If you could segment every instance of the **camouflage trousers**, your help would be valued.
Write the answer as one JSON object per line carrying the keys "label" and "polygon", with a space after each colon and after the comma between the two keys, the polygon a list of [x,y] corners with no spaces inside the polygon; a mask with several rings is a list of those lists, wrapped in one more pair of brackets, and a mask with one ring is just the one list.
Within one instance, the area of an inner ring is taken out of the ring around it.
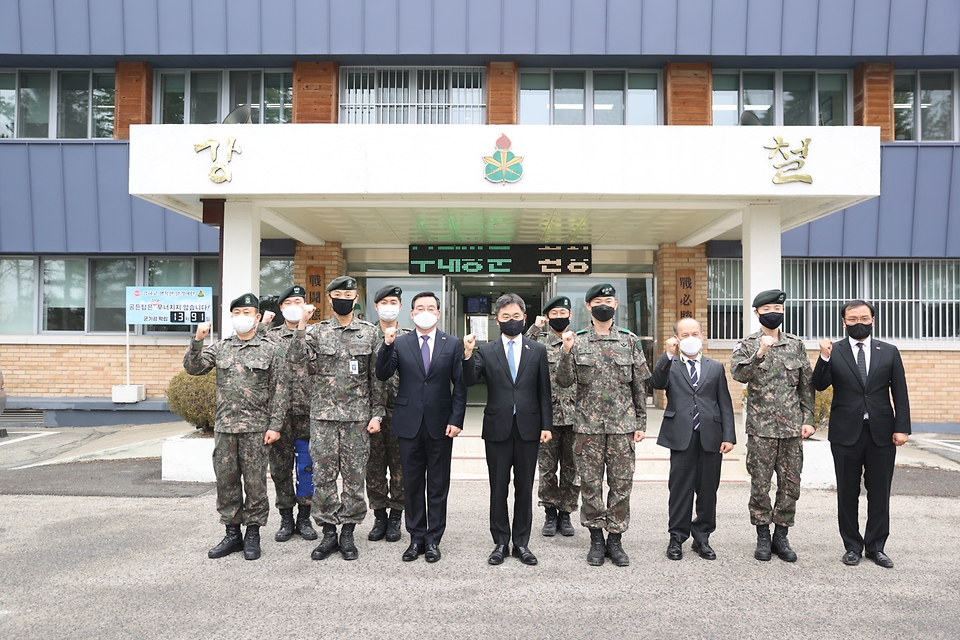
{"label": "camouflage trousers", "polygon": [[266,475],[268,464],[268,445],[264,445],[264,432],[230,433],[214,432],[213,464],[217,486],[217,510],[220,515],[220,523],[226,525],[266,525],[269,512]]}
{"label": "camouflage trousers", "polygon": [[[609,533],[623,533],[629,528],[630,499],[636,462],[633,432],[626,434],[577,434],[575,447],[576,467],[580,474],[582,499],[581,524],[590,529],[606,528]],[[608,490],[606,504],[603,499],[603,479],[606,472]]]}
{"label": "camouflage trousers", "polygon": [[[802,437],[772,438],[748,435],[747,446],[746,468],[751,477],[751,493],[749,501],[750,518],[753,525],[767,525],[771,523],[788,527],[795,526],[796,503],[800,496],[800,478],[803,461]],[[775,505],[771,507],[771,478],[775,471],[777,476],[777,488]]]}
{"label": "camouflage trousers", "polygon": [[[312,514],[318,524],[330,524],[361,523],[366,515],[367,507],[364,497],[364,483],[370,448],[369,434],[366,430],[367,421],[357,422],[323,421],[311,419],[310,455],[313,461],[313,475],[314,489]],[[337,476],[342,480],[342,492],[338,493]]]}
{"label": "camouflage trousers", "polygon": [[[370,435],[370,451],[366,477],[366,488],[370,509],[388,508],[400,511],[404,508],[403,478],[400,460],[398,438],[390,433],[390,416],[385,416],[381,424],[381,431]],[[389,469],[389,481],[387,474]]]}
{"label": "camouflage trousers", "polygon": [[[549,442],[540,444],[538,454],[539,481],[538,490],[539,506],[552,507],[571,514],[577,510],[580,494],[580,479],[577,472],[574,452],[576,436],[571,425],[554,425],[552,438]],[[557,471],[559,466],[559,479]]]}
{"label": "camouflage trousers", "polygon": [[310,429],[309,416],[288,414],[285,419],[281,428],[280,439],[270,445],[269,459],[271,476],[275,486],[276,496],[276,509],[292,508],[295,504],[304,505],[311,505],[311,496],[297,497],[294,489],[295,440],[310,440]]}

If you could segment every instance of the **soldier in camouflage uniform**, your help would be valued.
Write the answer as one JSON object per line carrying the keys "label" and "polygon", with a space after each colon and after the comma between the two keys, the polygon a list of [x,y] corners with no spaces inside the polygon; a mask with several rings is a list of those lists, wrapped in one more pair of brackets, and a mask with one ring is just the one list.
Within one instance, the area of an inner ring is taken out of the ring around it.
{"label": "soldier in camouflage uniform", "polygon": [[[276,492],[276,505],[281,517],[280,527],[274,537],[277,542],[289,541],[295,533],[307,540],[316,540],[318,536],[311,523],[311,493],[295,492],[294,485],[295,445],[296,440],[310,442],[310,401],[314,382],[305,366],[289,366],[287,374],[289,385],[290,407],[283,424],[280,438],[270,448],[270,469]],[[283,354],[287,352],[302,314],[307,292],[302,286],[292,286],[282,292],[278,301],[285,322],[266,331],[265,337],[276,344]],[[298,505],[298,514],[295,522],[293,516],[293,506]]]}
{"label": "soldier in camouflage uniform", "polygon": [[[307,366],[315,376],[310,415],[311,421],[310,453],[313,463],[314,497],[314,519],[322,526],[323,538],[310,556],[316,560],[322,560],[338,549],[345,560],[355,560],[358,556],[353,534],[356,525],[364,520],[367,508],[364,498],[364,483],[370,447],[369,434],[379,431],[381,421],[385,414],[381,382],[375,376],[376,349],[380,340],[375,326],[354,316],[354,305],[357,299],[357,284],[355,278],[344,276],[334,279],[327,287],[327,293],[335,317],[315,324],[308,335],[304,329],[314,310],[312,306],[307,306],[294,337],[290,359]],[[342,493],[338,494],[337,477],[342,479]],[[337,525],[343,525],[338,541]]]}
{"label": "soldier in camouflage uniform", "polygon": [[[575,437],[573,424],[575,387],[559,387],[556,381],[556,366],[562,354],[562,334],[568,328],[571,316],[571,300],[565,296],[556,296],[548,301],[542,311],[543,315],[538,317],[526,334],[528,338],[539,341],[547,347],[548,359],[550,365],[553,408],[553,439],[539,446],[538,463],[540,477],[538,489],[539,505],[545,508],[545,521],[541,532],[543,536],[552,537],[559,531],[563,536],[573,536],[575,532],[569,515],[577,510],[580,493],[580,480],[576,470],[574,453]],[[557,470],[559,465],[559,481]]]}
{"label": "soldier in camouflage uniform", "polygon": [[[645,437],[646,423],[645,382],[650,376],[638,337],[626,329],[615,326],[613,318],[618,304],[613,285],[601,284],[590,288],[584,298],[592,316],[592,326],[577,333],[563,333],[563,354],[558,364],[556,380],[561,387],[576,385],[574,428],[576,435],[576,467],[580,474],[582,498],[581,523],[590,530],[591,544],[587,557],[588,564],[599,567],[607,556],[618,566],[627,566],[630,560],[622,547],[621,536],[629,526],[630,499],[636,462],[635,447]],[[602,483],[606,471],[608,494],[604,505]],[[609,532],[608,540],[604,540],[603,528]]]}
{"label": "soldier in camouflage uniform", "polygon": [[[280,437],[281,427],[288,405],[283,355],[275,345],[256,334],[259,300],[250,292],[230,302],[231,320],[236,334],[203,349],[203,341],[210,331],[211,323],[201,323],[183,359],[184,368],[190,375],[203,375],[217,368],[213,463],[217,484],[217,509],[227,534],[217,546],[209,550],[208,557],[219,558],[243,550],[245,559],[254,560],[261,556],[259,528],[267,523],[269,508],[266,479],[269,445]],[[241,538],[241,524],[246,525],[245,535]]]}
{"label": "soldier in camouflage uniform", "polygon": [[[797,500],[800,495],[800,479],[803,458],[802,441],[814,433],[813,416],[815,394],[812,382],[812,370],[804,344],[798,337],[778,330],[783,321],[785,293],[780,290],[767,290],[758,294],[753,301],[754,311],[762,326],[761,330],[740,341],[734,349],[731,364],[733,378],[747,385],[747,407],[745,428],[747,436],[747,470],[751,476],[750,517],[759,534],[754,558],[767,562],[775,552],[782,561],[793,562],[798,558],[788,542],[788,528],[794,525]],[[771,508],[770,492],[772,475],[775,471],[777,476],[776,504]],[[775,532],[771,541],[769,525],[772,521],[775,525]]]}
{"label": "soldier in camouflage uniform", "polygon": [[[390,427],[394,403],[399,383],[399,374],[395,373],[384,385],[386,415],[381,423],[381,431],[370,435],[370,456],[366,475],[367,496],[375,517],[374,525],[368,535],[368,540],[375,541],[385,539],[389,542],[399,541],[401,537],[400,526],[404,505],[403,479],[397,438],[390,433]],[[384,330],[390,327],[398,327],[398,336],[410,331],[397,325],[401,306],[402,288],[390,284],[377,291],[374,297],[374,303],[379,316],[378,331],[379,342],[375,350],[376,354],[383,343]],[[386,512],[389,506],[390,510],[389,519]],[[389,482],[387,475],[389,468]]]}

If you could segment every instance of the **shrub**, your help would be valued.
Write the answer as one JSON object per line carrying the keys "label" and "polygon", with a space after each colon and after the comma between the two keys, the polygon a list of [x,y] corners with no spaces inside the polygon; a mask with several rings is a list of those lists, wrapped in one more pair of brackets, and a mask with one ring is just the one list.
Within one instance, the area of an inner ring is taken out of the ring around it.
{"label": "shrub", "polygon": [[166,396],[170,409],[184,420],[199,429],[205,431],[211,431],[214,426],[216,411],[216,371],[214,370],[202,376],[193,376],[184,371],[180,372],[173,377],[166,388]]}
{"label": "shrub", "polygon": [[824,391],[816,393],[814,412],[814,424],[818,429],[828,427],[831,409],[833,393],[832,385]]}

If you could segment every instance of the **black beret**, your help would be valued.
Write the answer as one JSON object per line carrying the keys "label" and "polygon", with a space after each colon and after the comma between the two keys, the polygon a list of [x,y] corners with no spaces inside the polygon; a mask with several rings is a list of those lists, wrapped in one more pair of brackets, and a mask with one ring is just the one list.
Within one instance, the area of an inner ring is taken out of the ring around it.
{"label": "black beret", "polygon": [[329,283],[326,288],[326,292],[330,292],[336,290],[357,290],[357,283],[355,278],[348,276],[340,276]]}
{"label": "black beret", "polygon": [[589,302],[595,298],[600,297],[614,297],[616,294],[615,289],[609,282],[595,285],[587,290],[584,301]]}
{"label": "black beret", "polygon": [[305,288],[298,285],[291,286],[283,291],[278,298],[277,302],[280,304],[286,299],[292,297],[301,297],[306,299],[307,295]]}
{"label": "black beret", "polygon": [[399,286],[389,285],[384,287],[383,287],[376,292],[374,298],[374,303],[381,301],[384,297],[394,296],[401,299],[402,290]]}
{"label": "black beret", "polygon": [[785,301],[786,295],[782,290],[776,289],[762,291],[755,296],[752,307],[757,308],[767,304],[781,304]]}
{"label": "black beret", "polygon": [[542,310],[542,314],[545,315],[553,308],[560,308],[571,309],[571,301],[567,296],[559,295],[548,300]]}
{"label": "black beret", "polygon": [[258,297],[252,293],[248,293],[240,296],[232,301],[231,300],[230,308],[231,312],[235,307],[252,307],[259,310],[259,305],[260,305]]}

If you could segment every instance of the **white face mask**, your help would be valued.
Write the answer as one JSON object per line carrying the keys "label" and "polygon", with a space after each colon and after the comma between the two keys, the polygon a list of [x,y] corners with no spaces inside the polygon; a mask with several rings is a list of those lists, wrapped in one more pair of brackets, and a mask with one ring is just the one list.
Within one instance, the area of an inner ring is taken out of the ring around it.
{"label": "white face mask", "polygon": [[285,320],[292,323],[298,323],[302,317],[303,313],[302,307],[298,305],[290,305],[282,309],[282,314]]}
{"label": "white face mask", "polygon": [[380,318],[381,319],[387,322],[392,322],[398,318],[400,311],[400,306],[396,305],[385,305],[377,307],[377,311]]}
{"label": "white face mask", "polygon": [[438,321],[438,316],[427,311],[423,311],[415,315],[413,319],[417,327],[425,331],[434,327]]}
{"label": "white face mask", "polygon": [[239,315],[231,317],[231,321],[234,331],[238,334],[244,334],[250,332],[253,328],[256,322],[256,318],[252,316]]}
{"label": "white face mask", "polygon": [[701,338],[695,337],[687,337],[679,342],[679,347],[682,353],[689,356],[695,356],[701,352],[703,344]]}

